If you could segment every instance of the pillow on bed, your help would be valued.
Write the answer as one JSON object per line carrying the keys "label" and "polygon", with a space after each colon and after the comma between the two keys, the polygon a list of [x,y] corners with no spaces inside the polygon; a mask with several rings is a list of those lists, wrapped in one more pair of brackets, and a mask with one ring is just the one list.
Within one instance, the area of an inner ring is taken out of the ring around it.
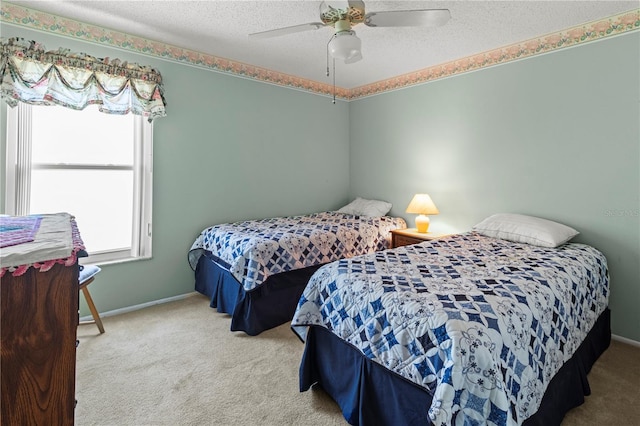
{"label": "pillow on bed", "polygon": [[487,236],[515,242],[525,243],[538,246],[554,248],[560,246],[580,233],[572,228],[562,224],[541,218],[517,214],[509,214],[504,213],[492,215],[473,227],[473,229],[479,233]]}
{"label": "pillow on bed", "polygon": [[358,197],[353,201],[336,211],[343,213],[373,217],[379,217],[384,216],[391,210],[392,204],[384,201],[376,200],[369,200]]}

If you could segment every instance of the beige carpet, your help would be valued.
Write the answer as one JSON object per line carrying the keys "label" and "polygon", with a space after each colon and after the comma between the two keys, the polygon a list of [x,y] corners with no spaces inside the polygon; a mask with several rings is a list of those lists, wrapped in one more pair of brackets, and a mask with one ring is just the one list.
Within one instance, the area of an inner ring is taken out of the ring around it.
{"label": "beige carpet", "polygon": [[[253,337],[229,330],[230,318],[209,308],[206,297],[195,294],[185,299],[125,314],[104,318],[106,333],[100,336],[95,325],[81,325],[78,332],[80,343],[77,353],[76,425],[87,425],[320,425],[325,426],[346,424],[337,405],[321,390],[299,393],[298,388],[298,368],[304,346],[286,324]],[[593,392],[584,405],[569,412],[562,426],[593,425],[637,425],[640,418],[640,349],[614,341],[612,346],[595,365],[589,377]]]}

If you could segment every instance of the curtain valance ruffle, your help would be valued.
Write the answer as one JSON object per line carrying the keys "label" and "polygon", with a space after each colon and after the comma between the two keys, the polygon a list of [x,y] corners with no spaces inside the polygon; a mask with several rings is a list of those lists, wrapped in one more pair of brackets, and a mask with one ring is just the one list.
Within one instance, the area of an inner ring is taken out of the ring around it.
{"label": "curtain valance ruffle", "polygon": [[1,80],[0,95],[12,108],[20,101],[31,104],[40,105],[56,104],[75,109],[80,110],[91,104],[98,104],[101,112],[116,114],[124,114],[131,113],[144,116],[150,121],[166,115],[161,73],[151,68],[121,61],[119,59],[97,58],[81,53],[70,53],[67,49],[45,52],[44,47],[33,41],[27,41],[18,38],[6,39],[2,39],[2,55],[0,65],[0,74]]}

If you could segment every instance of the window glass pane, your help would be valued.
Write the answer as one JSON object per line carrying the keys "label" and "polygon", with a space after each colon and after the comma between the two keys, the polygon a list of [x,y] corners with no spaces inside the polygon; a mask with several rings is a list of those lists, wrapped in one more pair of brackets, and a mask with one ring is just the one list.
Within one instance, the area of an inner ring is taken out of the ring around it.
{"label": "window glass pane", "polygon": [[109,170],[32,170],[32,186],[30,212],[35,213],[48,213],[67,212],[75,216],[84,243],[89,253],[107,250],[131,247],[133,207],[133,171]]}
{"label": "window glass pane", "polygon": [[101,164],[128,165],[133,165],[133,147],[132,140],[134,132],[134,114],[116,115],[99,112],[95,104],[82,111],[75,110],[58,106],[34,107],[32,111],[32,163]]}
{"label": "window glass pane", "polygon": [[[16,113],[7,113],[10,125],[22,137],[9,139],[6,146],[14,152],[24,149],[30,151],[31,155],[21,157],[22,161],[31,158],[33,168],[21,163],[6,169],[11,176],[5,180],[20,189],[22,184],[30,185],[28,189],[15,192],[15,197],[10,197],[7,209],[11,214],[26,214],[68,212],[76,217],[86,247],[96,262],[109,262],[139,257],[146,258],[151,257],[151,235],[139,231],[151,225],[151,212],[152,126],[139,116],[129,115],[123,116],[100,113],[95,106],[79,111],[53,106],[34,106],[21,104],[19,108],[13,109]],[[134,201],[134,180],[140,184],[141,196]],[[132,170],[114,170],[109,166],[116,166]],[[28,129],[22,125],[22,118],[30,124]],[[83,168],[74,168],[77,163]],[[139,157],[135,148],[141,151]],[[56,167],[46,167],[51,163]]]}

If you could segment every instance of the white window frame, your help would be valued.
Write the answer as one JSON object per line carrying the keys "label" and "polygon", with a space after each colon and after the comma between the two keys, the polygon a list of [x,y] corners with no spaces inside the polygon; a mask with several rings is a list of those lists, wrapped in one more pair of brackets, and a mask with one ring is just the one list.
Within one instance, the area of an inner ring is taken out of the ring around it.
{"label": "white window frame", "polygon": [[[99,252],[89,252],[90,258],[82,258],[93,264],[114,263],[138,259],[147,259],[152,257],[152,214],[153,172],[153,125],[143,117],[136,115],[134,119],[134,174],[132,232],[131,249],[115,250]],[[31,170],[31,116],[32,106],[19,101],[17,107],[7,108],[6,170],[5,183],[5,210],[8,215],[24,215],[29,213]],[[46,165],[45,168],[118,169],[123,166],[75,165],[71,167],[56,165]]]}

